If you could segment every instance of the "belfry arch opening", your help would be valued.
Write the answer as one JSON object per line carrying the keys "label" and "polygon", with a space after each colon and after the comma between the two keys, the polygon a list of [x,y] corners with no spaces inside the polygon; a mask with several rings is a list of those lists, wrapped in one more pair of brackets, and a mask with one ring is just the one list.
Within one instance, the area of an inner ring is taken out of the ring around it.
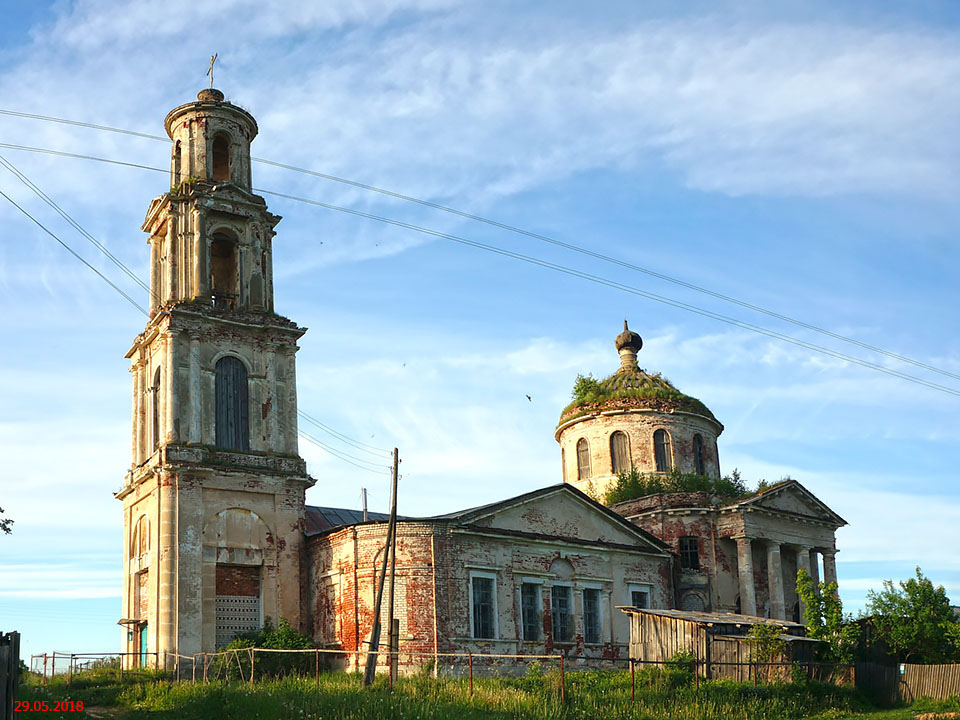
{"label": "belfry arch opening", "polygon": [[223,309],[231,309],[235,307],[238,294],[237,239],[225,233],[219,232],[213,235],[210,246],[211,268],[211,291],[214,305]]}
{"label": "belfry arch opening", "polygon": [[214,137],[212,145],[212,180],[217,181],[229,181],[231,173],[230,150],[230,145],[229,138],[223,134],[219,134]]}

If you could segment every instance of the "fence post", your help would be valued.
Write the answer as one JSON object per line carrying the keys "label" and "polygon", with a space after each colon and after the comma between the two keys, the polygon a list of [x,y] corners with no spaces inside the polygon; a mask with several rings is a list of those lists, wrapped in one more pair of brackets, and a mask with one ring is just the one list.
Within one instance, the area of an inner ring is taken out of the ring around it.
{"label": "fence post", "polygon": [[695,688],[698,693],[700,686],[700,680],[699,669],[701,662],[698,658],[694,663],[695,683]]}
{"label": "fence post", "polygon": [[203,682],[206,684],[208,681],[208,658],[206,653],[202,653],[203,659]]}
{"label": "fence post", "polygon": [[119,679],[122,684],[123,678],[123,667],[127,654],[125,653],[120,656],[119,671]]}
{"label": "fence post", "polygon": [[46,685],[47,683],[47,653],[43,653],[45,654],[43,655],[44,661],[43,684]]}
{"label": "fence post", "polygon": [[73,667],[74,661],[74,654],[71,653],[69,660],[68,672],[67,677],[67,686],[70,687],[72,682]]}
{"label": "fence post", "polygon": [[565,705],[565,674],[564,655],[560,654],[560,674],[561,688],[560,686],[561,694],[561,702]]}
{"label": "fence post", "polygon": [[319,687],[319,649],[316,649],[315,654],[315,678],[317,687]]}
{"label": "fence post", "polygon": [[192,683],[196,683],[196,654],[194,654],[192,660],[191,666],[192,676]]}
{"label": "fence post", "polygon": [[252,686],[254,682],[254,664],[255,660],[254,653],[254,648],[250,647],[249,652],[250,660],[251,664],[250,685]]}
{"label": "fence post", "polygon": [[633,658],[630,658],[631,689],[631,700],[635,702],[635,666]]}
{"label": "fence post", "polygon": [[469,693],[472,698],[473,692],[473,669],[472,652],[468,651],[468,658],[469,680]]}

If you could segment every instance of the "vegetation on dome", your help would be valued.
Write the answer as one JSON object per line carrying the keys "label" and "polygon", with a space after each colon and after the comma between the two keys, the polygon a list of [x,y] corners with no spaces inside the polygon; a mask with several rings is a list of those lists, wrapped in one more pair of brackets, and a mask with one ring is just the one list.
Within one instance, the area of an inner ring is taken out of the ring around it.
{"label": "vegetation on dome", "polygon": [[640,370],[630,372],[619,371],[602,380],[595,379],[592,375],[577,375],[572,394],[573,401],[562,410],[560,422],[562,423],[597,410],[613,401],[622,401],[615,404],[627,407],[633,404],[630,400],[651,401],[636,404],[661,406],[665,409],[680,410],[699,414],[715,420],[713,415],[702,402],[681,392],[667,379],[658,373],[652,375]]}
{"label": "vegetation on dome", "polygon": [[[736,468],[729,476],[719,478],[681,472],[675,468],[670,473],[641,473],[636,466],[631,466],[630,470],[618,472],[616,483],[607,491],[602,503],[609,506],[618,503],[660,493],[682,493],[703,492],[723,499],[732,500],[741,499],[755,495],[773,486],[765,480],[760,480],[754,490],[749,489]],[[790,480],[789,476],[781,481]]]}

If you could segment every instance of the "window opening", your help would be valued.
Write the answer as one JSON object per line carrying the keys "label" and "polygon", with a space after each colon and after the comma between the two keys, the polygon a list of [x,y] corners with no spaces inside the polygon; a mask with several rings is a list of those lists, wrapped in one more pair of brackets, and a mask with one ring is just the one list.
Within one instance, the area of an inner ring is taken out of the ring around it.
{"label": "window opening", "polygon": [[213,158],[212,165],[213,174],[211,178],[215,181],[230,181],[230,175],[229,139],[226,135],[220,134],[214,138],[212,149]]}
{"label": "window opening", "polygon": [[698,538],[693,536],[679,537],[680,569],[695,570],[699,570]]}
{"label": "window opening", "polygon": [[668,472],[671,468],[669,446],[669,437],[666,431],[662,429],[657,429],[654,434],[654,443],[656,470],[659,472]]}
{"label": "window opening", "polygon": [[616,431],[611,436],[610,441],[611,463],[613,473],[616,474],[630,470],[630,461],[629,440],[627,434],[621,431]]}
{"label": "window opening", "polygon": [[152,400],[151,404],[152,410],[152,437],[154,450],[160,446],[160,395],[161,373],[161,367],[158,366],[155,371],[153,385],[151,389]]}
{"label": "window opening", "polygon": [[650,594],[648,590],[635,589],[631,591],[631,606],[644,609],[650,608]]}
{"label": "window opening", "polygon": [[588,643],[599,643],[601,631],[600,602],[600,591],[597,589],[584,589],[583,595],[584,642]]}
{"label": "window opening", "polygon": [[570,586],[552,586],[551,591],[551,611],[552,619],[553,641],[559,643],[572,641],[572,616],[571,609],[572,591]]}
{"label": "window opening", "polygon": [[177,188],[180,184],[182,171],[181,168],[181,141],[178,140],[175,145],[173,169],[173,180],[172,185]]}
{"label": "window opening", "polygon": [[215,397],[216,401],[216,420],[215,425],[216,447],[221,449],[247,451],[249,447],[247,371],[242,362],[237,357],[227,356],[218,361],[216,365]]}
{"label": "window opening", "polygon": [[592,476],[591,468],[589,446],[588,442],[586,438],[580,438],[577,443],[578,480],[588,479]]}
{"label": "window opening", "polygon": [[494,579],[485,577],[472,577],[473,626],[475,638],[494,638]]}
{"label": "window opening", "polygon": [[232,309],[236,306],[238,277],[237,266],[237,243],[235,239],[223,233],[218,233],[213,236],[210,248],[211,260],[211,290],[214,306],[223,309]]}
{"label": "window opening", "polygon": [[532,583],[522,583],[521,589],[522,629],[524,641],[538,641],[540,637],[540,590],[539,585]]}
{"label": "window opening", "polygon": [[703,440],[701,434],[695,434],[693,440],[694,461],[695,467],[695,472],[699,475],[706,475],[703,448]]}

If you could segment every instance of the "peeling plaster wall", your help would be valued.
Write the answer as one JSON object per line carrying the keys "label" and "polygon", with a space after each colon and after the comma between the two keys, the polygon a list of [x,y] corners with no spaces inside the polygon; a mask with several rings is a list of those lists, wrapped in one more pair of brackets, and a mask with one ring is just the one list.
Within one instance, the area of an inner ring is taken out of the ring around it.
{"label": "peeling plaster wall", "polygon": [[[397,545],[397,577],[404,596],[395,602],[401,628],[401,651],[420,652],[421,657],[401,656],[401,665],[407,672],[430,661],[434,652],[515,653],[562,653],[570,657],[623,658],[630,633],[627,620],[614,606],[631,604],[630,586],[648,586],[654,607],[672,607],[670,558],[641,551],[638,547],[608,547],[558,539],[527,538],[498,533],[498,527],[460,526],[450,522],[398,522]],[[373,622],[375,598],[374,576],[381,566],[387,524],[370,522],[309,539],[311,564],[309,595],[315,640],[324,646],[355,650],[367,639]],[[470,585],[472,572],[495,578],[497,632],[495,639],[474,639],[471,629]],[[555,583],[572,586],[574,635],[571,643],[555,644],[551,638],[550,589]],[[528,581],[541,587],[541,639],[535,642],[522,641],[520,586]],[[601,590],[601,631],[599,643],[583,643],[583,592],[585,588]],[[513,525],[510,529],[527,532],[543,521],[539,516],[564,508],[547,506],[535,518],[528,507],[520,511],[521,519],[515,523],[510,512],[496,519],[496,526]],[[570,564],[570,575],[556,572],[558,558]],[[442,667],[466,664],[449,658],[439,659]],[[609,526],[607,518],[598,517],[596,525]],[[386,592],[381,622],[386,623]]]}
{"label": "peeling plaster wall", "polygon": [[[564,481],[600,500],[616,479],[612,466],[610,442],[611,435],[618,430],[628,434],[631,461],[642,473],[656,473],[653,435],[657,429],[665,429],[670,436],[672,466],[683,472],[695,472],[693,437],[699,433],[703,439],[703,449],[706,474],[718,478],[720,474],[716,439],[720,429],[718,424],[706,417],[684,412],[663,412],[639,409],[625,411],[609,411],[579,417],[561,426],[555,435],[561,447]],[[585,437],[589,443],[592,474],[589,479],[578,480],[577,442]]]}

